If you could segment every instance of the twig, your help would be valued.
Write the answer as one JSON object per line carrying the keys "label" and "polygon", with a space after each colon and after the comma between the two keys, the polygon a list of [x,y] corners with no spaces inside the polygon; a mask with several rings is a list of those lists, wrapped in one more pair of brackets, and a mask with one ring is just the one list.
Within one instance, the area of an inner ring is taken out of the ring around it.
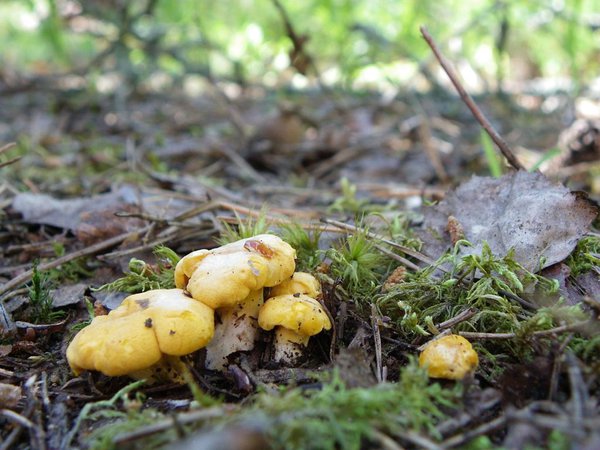
{"label": "twig", "polygon": [[[21,155],[17,157],[13,158],[3,162],[0,162],[0,168],[7,166],[16,162],[21,159]],[[12,142],[0,147],[0,154],[9,150],[15,147],[16,143]]]}
{"label": "twig", "polygon": [[412,431],[408,431],[404,432],[397,432],[396,434],[401,438],[406,440],[415,445],[419,448],[427,450],[442,450],[445,448],[425,437]]}
{"label": "twig", "polygon": [[0,410],[0,415],[4,416],[8,420],[21,426],[28,428],[33,428],[36,426],[30,420],[23,416],[13,411],[5,409]]}
{"label": "twig", "polygon": [[411,269],[416,271],[420,270],[419,266],[418,266],[407,259],[395,253],[380,245],[376,244],[375,247],[380,251],[391,258],[394,259],[402,264],[407,267]]}
{"label": "twig", "polygon": [[408,197],[416,196],[432,198],[438,200],[440,200],[444,198],[446,191],[442,189],[429,187],[425,188],[404,187],[393,184],[382,184],[371,182],[359,183],[356,183],[357,189],[370,192],[375,195],[380,196],[384,196],[390,198],[395,198],[404,199]]}
{"label": "twig", "polygon": [[380,431],[374,428],[373,428],[368,432],[371,439],[377,442],[382,450],[404,450],[404,448],[395,442],[391,437]]}
{"label": "twig", "polygon": [[516,337],[516,333],[495,333],[473,332],[462,332],[462,331],[458,334],[469,339],[492,339],[497,340],[512,339]]}
{"label": "twig", "polygon": [[[551,329],[536,331],[527,336],[534,337],[546,336],[561,333],[567,331],[572,331],[583,327],[592,323],[591,321],[587,320],[567,325],[559,326]],[[458,333],[465,338],[476,339],[511,339],[517,336],[515,333],[494,333],[472,332],[461,332]]]}
{"label": "twig", "polygon": [[165,431],[173,427],[176,423],[181,424],[185,424],[222,417],[237,410],[236,406],[227,404],[226,405],[182,413],[166,419],[137,429],[131,432],[123,433],[118,435],[113,438],[113,444],[119,446],[153,434]]}
{"label": "twig", "polygon": [[272,0],[272,2],[279,13],[285,27],[287,36],[291,40],[293,47],[290,57],[290,64],[300,73],[305,76],[306,68],[302,66],[310,67],[313,71],[318,84],[323,90],[328,90],[326,86],[322,83],[320,72],[316,65],[313,57],[307,52],[305,44],[308,40],[308,37],[304,35],[299,35],[294,28],[287,12],[279,0]]}
{"label": "twig", "polygon": [[450,328],[468,319],[478,313],[477,309],[473,308],[469,308],[464,310],[455,316],[450,319],[436,325],[435,325],[438,330],[442,330],[448,328]]}
{"label": "twig", "polygon": [[539,308],[534,304],[523,299],[517,295],[514,294],[505,290],[498,290],[498,293],[503,296],[518,303],[522,306],[529,309],[536,311]]}
{"label": "twig", "polygon": [[341,229],[356,232],[360,231],[365,233],[369,237],[380,241],[395,248],[408,255],[411,256],[420,261],[433,266],[436,263],[432,259],[421,253],[408,247],[398,244],[377,234],[361,228],[332,219],[323,218],[321,221],[328,224],[333,225]]}
{"label": "twig", "polygon": [[518,170],[525,170],[524,166],[520,163],[507,143],[499,134],[490,123],[471,97],[466,91],[459,80],[457,75],[451,65],[441,53],[434,40],[425,27],[420,27],[421,33],[435,55],[440,64],[450,79],[452,83],[458,92],[461,98],[471,111],[475,118],[481,125],[500,150],[512,167]]}
{"label": "twig", "polygon": [[371,304],[371,325],[373,336],[375,349],[376,367],[376,378],[379,384],[385,382],[383,372],[384,372],[382,362],[382,351],[381,336],[379,326],[381,320],[375,304]]}
{"label": "twig", "polygon": [[451,437],[442,442],[441,448],[449,448],[461,445],[476,437],[480,436],[505,426],[507,419],[504,415],[489,422],[483,424],[478,427],[463,433]]}
{"label": "twig", "polygon": [[[110,247],[117,245],[126,240],[149,229],[149,225],[139,229],[118,235],[83,249],[75,251],[38,266],[38,270],[43,271],[54,268],[73,260],[84,256],[88,256]],[[0,287],[0,301],[5,293],[14,288],[30,280],[33,275],[33,268],[17,276]]]}

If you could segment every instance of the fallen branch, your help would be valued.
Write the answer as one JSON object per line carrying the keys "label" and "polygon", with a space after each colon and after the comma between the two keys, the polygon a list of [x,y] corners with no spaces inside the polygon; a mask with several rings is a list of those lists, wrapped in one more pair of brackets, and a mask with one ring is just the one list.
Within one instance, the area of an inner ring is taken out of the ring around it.
{"label": "fallen branch", "polygon": [[464,103],[468,106],[474,116],[497,146],[513,168],[520,170],[525,170],[525,168],[518,160],[515,156],[512,150],[506,142],[493,127],[468,93],[464,88],[459,80],[457,75],[447,60],[441,53],[434,40],[425,27],[419,27],[424,38],[432,50],[437,59],[455,87]]}

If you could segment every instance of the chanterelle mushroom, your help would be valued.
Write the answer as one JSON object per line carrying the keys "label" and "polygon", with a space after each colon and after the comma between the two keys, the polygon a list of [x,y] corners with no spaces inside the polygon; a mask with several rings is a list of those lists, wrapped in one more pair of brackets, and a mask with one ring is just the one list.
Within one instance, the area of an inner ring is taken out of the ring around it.
{"label": "chanterelle mushroom", "polygon": [[316,300],[304,294],[297,293],[276,296],[268,299],[260,309],[258,318],[259,326],[267,331],[275,328],[274,355],[275,361],[288,365],[294,365],[302,355],[304,349],[307,345],[311,336],[319,333],[324,329],[328,331],[331,327],[331,321],[320,303]]}
{"label": "chanterelle mushroom", "polygon": [[309,297],[316,298],[321,295],[321,287],[319,281],[311,274],[304,272],[295,272],[291,278],[271,288],[269,297],[275,297],[280,295],[301,293],[300,294],[307,294]]}
{"label": "chanterelle mushroom", "polygon": [[295,249],[275,235],[263,234],[231,243],[212,250],[200,250],[183,257],[175,268],[175,278],[176,286],[187,290],[196,299],[217,310],[219,320],[216,327],[215,338],[207,347],[206,367],[213,369],[222,369],[226,363],[228,355],[234,352],[252,350],[258,331],[257,322],[258,310],[263,302],[263,288],[274,286],[291,277],[295,268]]}
{"label": "chanterelle mushroom", "polygon": [[433,378],[441,378],[454,380],[461,379],[474,371],[478,365],[478,356],[469,341],[463,337],[458,335],[448,335],[432,341],[423,350],[419,357],[419,365],[426,368],[429,376]]}
{"label": "chanterelle mushroom", "polygon": [[95,317],[89,325],[77,334],[67,349],[67,359],[73,371],[77,374],[84,370],[96,370],[110,376],[130,375],[137,377],[148,375],[147,369],[154,366],[160,371],[172,365],[168,356],[182,356],[202,348],[212,339],[214,332],[214,311],[206,305],[191,298],[178,288],[166,290],[153,290],[127,297],[121,305],[107,315]]}

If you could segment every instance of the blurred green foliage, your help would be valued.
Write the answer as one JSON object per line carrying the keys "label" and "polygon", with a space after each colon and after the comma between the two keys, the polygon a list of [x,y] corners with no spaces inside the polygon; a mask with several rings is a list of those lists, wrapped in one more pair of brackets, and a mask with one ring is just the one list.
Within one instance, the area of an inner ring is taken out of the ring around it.
{"label": "blurred green foliage", "polygon": [[[296,33],[307,38],[304,48],[316,63],[324,83],[345,86],[379,86],[386,81],[397,84],[413,81],[416,74],[431,62],[430,52],[419,33],[419,25],[426,25],[448,55],[456,62],[467,61],[484,82],[540,76],[570,76],[578,87],[591,80],[600,69],[600,0],[519,1],[515,0],[408,0],[404,1],[310,0],[299,2],[281,0]],[[296,81],[301,85],[308,81],[290,66],[289,55],[292,45],[281,15],[271,0],[212,1],[122,0],[5,0],[0,5],[0,63],[4,71],[39,74],[66,72],[76,69],[91,76],[118,71],[136,84],[160,73],[167,85],[181,81],[184,75],[192,74],[274,86]]]}

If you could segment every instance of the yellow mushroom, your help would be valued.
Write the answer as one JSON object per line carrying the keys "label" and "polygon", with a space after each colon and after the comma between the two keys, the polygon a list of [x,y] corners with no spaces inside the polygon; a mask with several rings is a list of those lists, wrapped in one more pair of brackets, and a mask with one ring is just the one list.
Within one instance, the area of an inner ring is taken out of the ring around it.
{"label": "yellow mushroom", "polygon": [[322,305],[316,300],[304,294],[296,293],[276,296],[268,299],[260,309],[258,318],[259,326],[267,331],[275,328],[274,355],[275,361],[288,365],[294,365],[301,357],[310,337],[321,332],[324,329],[328,331],[331,327],[331,322]]}
{"label": "yellow mushroom", "polygon": [[183,257],[175,268],[175,278],[176,286],[187,290],[196,299],[216,310],[218,317],[215,333],[215,339],[207,346],[206,367],[212,369],[223,369],[227,362],[227,357],[234,352],[252,350],[258,334],[257,318],[259,309],[263,302],[263,288],[274,286],[291,277],[295,268],[295,250],[276,235],[262,234],[225,245],[212,250],[200,250]]}
{"label": "yellow mushroom", "polygon": [[298,293],[307,295],[313,298],[318,298],[321,294],[321,287],[319,281],[311,274],[304,272],[295,272],[291,278],[271,288],[270,293],[270,297],[275,297],[281,295]]}
{"label": "yellow mushroom", "polygon": [[180,260],[175,269],[175,279],[176,287],[189,291],[194,298],[215,309],[234,305],[247,297],[251,291],[274,286],[291,277],[295,269],[295,249],[275,235],[263,234],[244,239],[210,250],[201,250],[191,253]]}
{"label": "yellow mushroom", "polygon": [[89,325],[77,334],[67,349],[67,358],[70,366],[75,374],[79,374],[82,370],[96,370],[110,376],[130,375],[138,377],[148,373],[143,371],[153,366],[159,369],[174,365],[167,356],[183,356],[204,347],[212,339],[214,332],[214,310],[191,298],[178,288],[167,290],[153,290],[127,297],[121,305],[107,315],[95,317]]}
{"label": "yellow mushroom", "polygon": [[454,380],[461,379],[474,371],[478,365],[478,356],[469,341],[463,337],[458,335],[448,335],[432,341],[423,350],[419,357],[419,365],[427,370],[429,376],[433,378],[441,378]]}

